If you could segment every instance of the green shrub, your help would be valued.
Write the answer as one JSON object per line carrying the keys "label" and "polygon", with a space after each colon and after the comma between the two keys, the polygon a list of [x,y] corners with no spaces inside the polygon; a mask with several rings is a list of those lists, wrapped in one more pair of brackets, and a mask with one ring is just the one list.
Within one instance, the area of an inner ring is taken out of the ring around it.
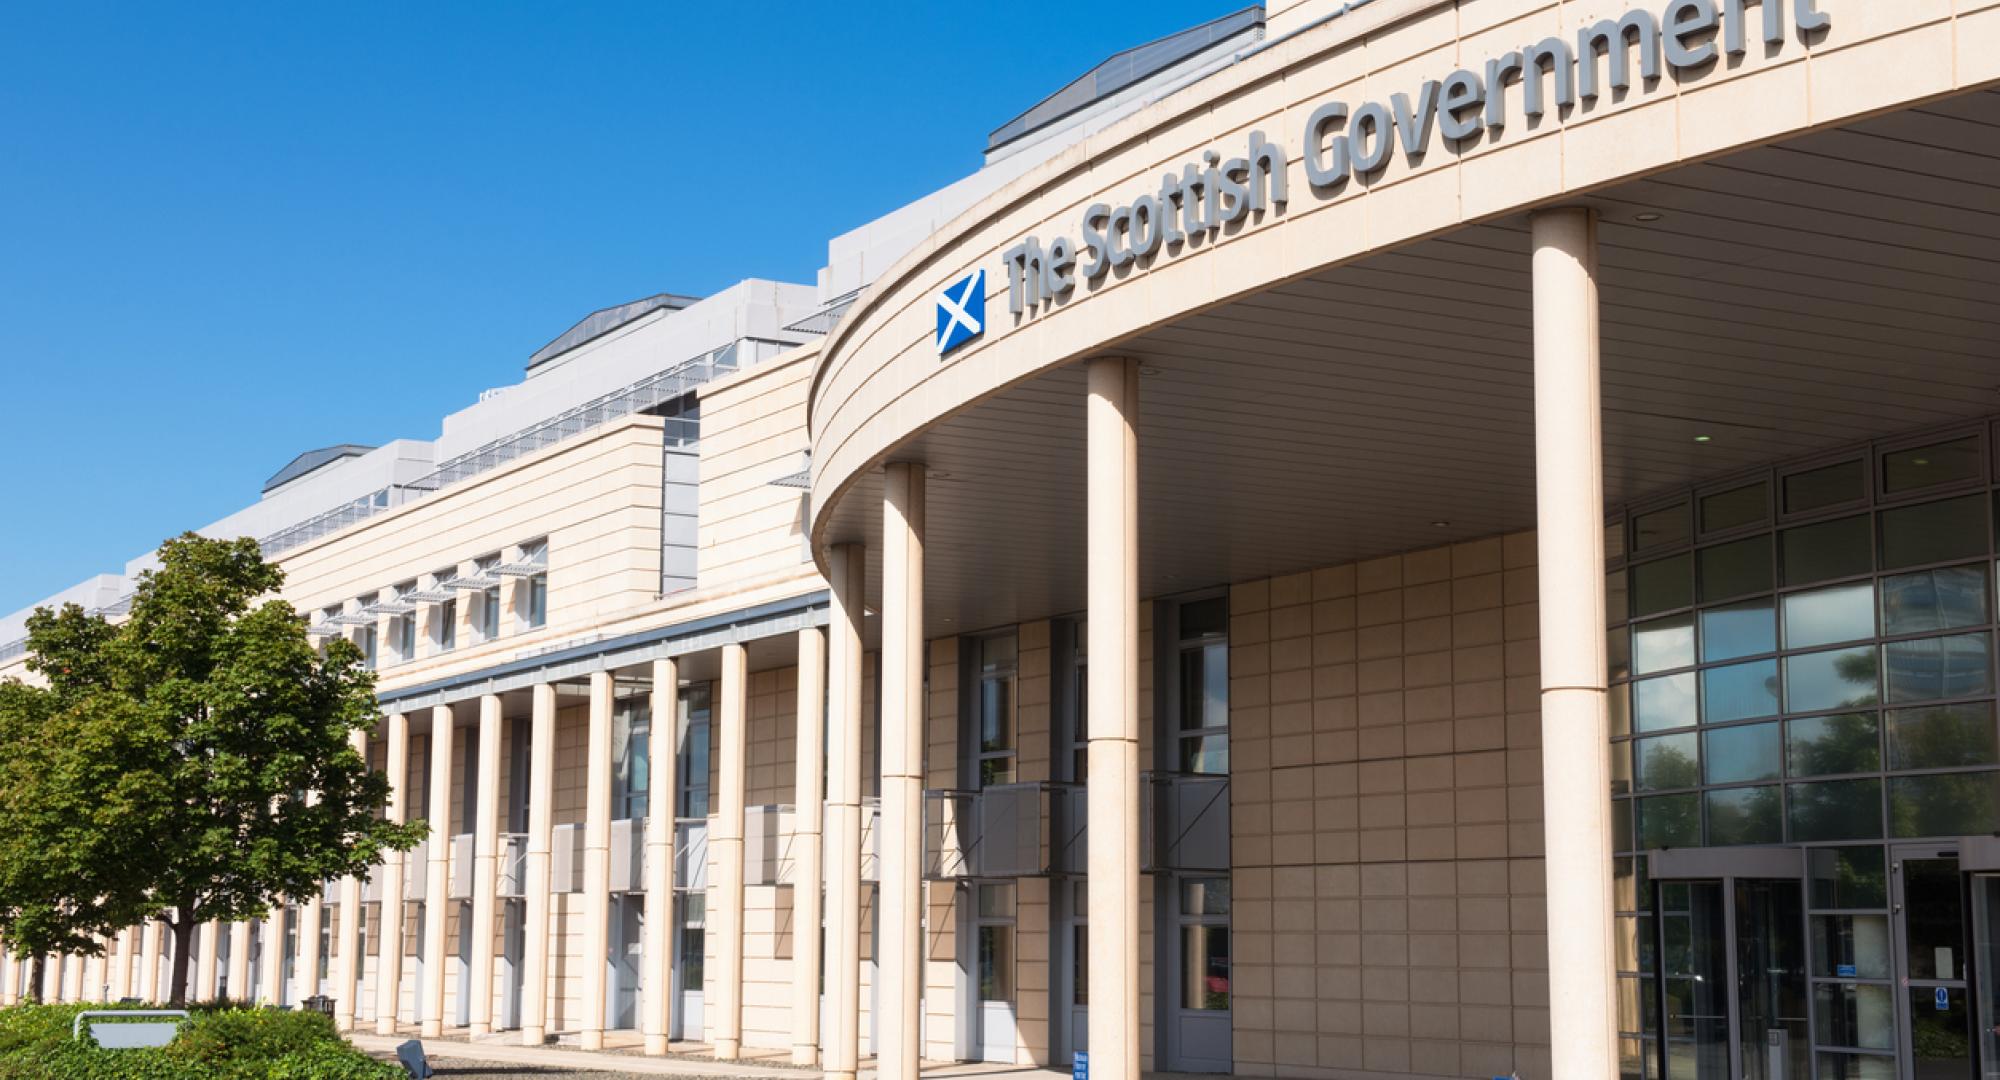
{"label": "green shrub", "polygon": [[72,1040],[70,1027],[78,1011],[104,1007],[92,1005],[23,1006],[0,1011],[0,1080],[396,1080],[404,1075],[400,1068],[370,1059],[337,1036],[329,1017],[314,1013],[245,1008],[227,1002],[193,1008],[192,1021],[170,1047],[150,1050],[103,1050],[88,1040]]}

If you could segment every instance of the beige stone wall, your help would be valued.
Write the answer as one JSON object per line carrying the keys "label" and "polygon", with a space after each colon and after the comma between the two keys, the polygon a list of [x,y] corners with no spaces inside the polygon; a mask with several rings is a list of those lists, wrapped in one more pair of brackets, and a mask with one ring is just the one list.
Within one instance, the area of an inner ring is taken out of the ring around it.
{"label": "beige stone wall", "polygon": [[805,492],[798,488],[773,486],[773,480],[802,470],[809,442],[805,406],[816,345],[797,350],[701,389],[702,435],[699,470],[698,581],[702,587],[796,569],[811,560],[804,543]]}
{"label": "beige stone wall", "polygon": [[1238,585],[1232,590],[1231,685],[1236,1070],[1247,1075],[1342,1077],[1394,1073],[1443,1077],[1546,1073],[1548,1029],[1542,851],[1534,547],[1529,533]]}
{"label": "beige stone wall", "polygon": [[[926,882],[924,888],[925,915],[922,1002],[923,1026],[921,1052],[926,1059],[948,1061],[957,1059],[958,998],[958,886],[951,882]],[[928,642],[928,691],[925,739],[927,789],[960,789],[958,763],[959,638],[943,638]]]}

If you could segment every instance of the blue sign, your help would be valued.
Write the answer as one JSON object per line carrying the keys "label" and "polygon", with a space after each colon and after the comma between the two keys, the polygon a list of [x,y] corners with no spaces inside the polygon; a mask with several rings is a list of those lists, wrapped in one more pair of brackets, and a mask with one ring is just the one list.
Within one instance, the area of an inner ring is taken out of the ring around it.
{"label": "blue sign", "polygon": [[1836,968],[1836,973],[1837,977],[1855,977],[1857,973],[1856,966],[1851,964],[1839,964]]}
{"label": "blue sign", "polygon": [[1949,998],[1948,989],[1944,987],[1937,987],[1934,993],[1934,1003],[1936,1011],[1949,1011]]}
{"label": "blue sign", "polygon": [[1089,1075],[1088,1054],[1083,1051],[1078,1051],[1074,1053],[1073,1068],[1073,1080],[1088,1080]]}
{"label": "blue sign", "polygon": [[985,272],[982,267],[948,286],[938,294],[936,304],[936,346],[938,354],[942,356],[981,335],[984,327]]}

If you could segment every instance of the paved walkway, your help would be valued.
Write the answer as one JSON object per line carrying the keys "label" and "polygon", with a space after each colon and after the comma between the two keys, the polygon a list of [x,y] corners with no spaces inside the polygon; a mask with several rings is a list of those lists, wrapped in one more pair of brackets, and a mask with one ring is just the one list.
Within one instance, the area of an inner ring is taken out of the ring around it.
{"label": "paved walkway", "polygon": [[[440,1076],[531,1077],[546,1080],[575,1077],[580,1080],[666,1076],[707,1080],[799,1080],[821,1076],[819,1070],[751,1061],[723,1062],[705,1056],[706,1044],[676,1043],[670,1056],[648,1057],[631,1050],[585,1051],[557,1046],[527,1047],[504,1040],[473,1042],[459,1036],[421,1040],[425,1053]],[[923,1070],[925,1076],[960,1080],[1068,1080],[1069,1073],[1027,1066],[966,1063],[927,1063]],[[356,1032],[347,1036],[354,1045],[369,1053],[393,1059],[395,1048],[415,1035],[381,1036]],[[783,1051],[752,1051],[766,1060],[783,1059]],[[863,1064],[862,1077],[873,1077],[872,1062]]]}

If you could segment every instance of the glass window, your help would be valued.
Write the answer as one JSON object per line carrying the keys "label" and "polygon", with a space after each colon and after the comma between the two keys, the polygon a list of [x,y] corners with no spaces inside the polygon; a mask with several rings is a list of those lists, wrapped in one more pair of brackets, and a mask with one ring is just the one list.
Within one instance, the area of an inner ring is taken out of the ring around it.
{"label": "glass window", "polygon": [[1632,653],[1631,642],[1628,631],[1623,626],[1607,631],[1607,672],[1609,680],[1617,680],[1627,678],[1631,675]]}
{"label": "glass window", "polygon": [[1014,927],[1010,925],[979,925],[978,929],[978,979],[979,999],[983,1002],[1011,1002],[1013,998],[1014,954],[1013,945]]}
{"label": "glass window", "polygon": [[1700,499],[1700,525],[1703,532],[1709,533],[1765,521],[1769,518],[1769,499],[1768,484],[1762,480],[1752,484],[1705,496]]}
{"label": "glass window", "polygon": [[1231,914],[1231,884],[1228,878],[1205,878],[1183,879],[1181,883],[1181,910],[1184,915],[1199,915],[1222,916]]}
{"label": "glass window", "polygon": [[457,606],[455,598],[441,602],[435,607],[433,616],[437,643],[440,651],[448,651],[456,648]]}
{"label": "glass window", "polygon": [[1938,444],[1886,453],[1882,459],[1884,493],[1894,494],[1956,482],[1976,481],[1983,475],[1978,436],[1967,436]]}
{"label": "glass window", "polygon": [[1885,681],[1885,700],[1893,704],[1992,694],[1994,690],[1990,654],[1990,634],[1978,633],[1886,643],[1882,646]]}
{"label": "glass window", "polygon": [[1228,629],[1227,597],[1219,597],[1187,602],[1180,605],[1178,610],[1181,641],[1186,641],[1215,636],[1226,636]]}
{"label": "glass window", "polygon": [[1812,918],[1813,934],[1812,970],[1815,975],[1847,978],[1886,979],[1890,977],[1889,925],[1886,915],[1817,915]]}
{"label": "glass window", "polygon": [[1701,842],[1700,795],[1695,793],[1636,798],[1638,821],[1639,844],[1642,849],[1698,846]]}
{"label": "glass window", "polygon": [[1832,711],[1874,704],[1877,699],[1876,680],[1877,655],[1874,645],[1796,655],[1785,658],[1785,703],[1788,712]]}
{"label": "glass window", "polygon": [[1641,680],[1630,683],[1633,693],[1638,731],[1656,731],[1694,725],[1696,721],[1695,672],[1685,672],[1680,674]]}
{"label": "glass window", "polygon": [[1988,504],[1986,495],[1982,493],[1943,501],[1883,511],[1881,515],[1882,543],[1882,565],[1886,568],[1897,568],[1956,560],[1985,554],[1988,550]]}
{"label": "glass window", "polygon": [[1782,842],[1782,801],[1777,785],[1717,790],[1705,793],[1708,816],[1708,843],[1719,846]]}
{"label": "glass window", "polygon": [[1873,568],[1870,517],[1864,515],[1784,530],[1780,535],[1784,582],[1790,586],[1864,574]]}
{"label": "glass window", "polygon": [[1863,461],[1857,459],[1825,466],[1785,477],[1782,482],[1784,509],[1788,515],[1860,500],[1866,496]]}
{"label": "glass window", "polygon": [[1785,646],[1789,649],[1806,648],[1873,637],[1875,630],[1873,586],[1864,582],[1790,594],[1784,597]]}
{"label": "glass window", "polygon": [[1607,573],[1607,619],[1612,624],[1622,623],[1630,616],[1630,603],[1627,571],[1618,570]]}
{"label": "glass window", "polygon": [[1989,772],[1895,776],[1889,780],[1889,812],[1894,835],[1901,837],[1942,837],[1962,835],[1992,835],[1996,828],[1996,782],[2000,773]]}
{"label": "glass window", "polygon": [[1635,740],[1633,746],[1637,790],[1652,791],[1696,787],[1699,783],[1696,740],[1693,732]]}
{"label": "glass window", "polygon": [[1005,884],[984,884],[977,886],[979,918],[1013,919],[1016,912],[1016,902],[1014,886]]}
{"label": "glass window", "polygon": [[1685,502],[1674,506],[1637,515],[1633,519],[1633,550],[1638,553],[1688,542],[1691,535],[1689,507]]}
{"label": "glass window", "polygon": [[499,635],[501,607],[501,588],[494,586],[481,590],[479,594],[479,615],[482,641],[496,639]]}
{"label": "glass window", "polygon": [[1632,663],[1635,674],[1645,674],[1694,665],[1695,659],[1693,616],[1690,612],[1632,624],[1633,645]]}
{"label": "glass window", "polygon": [[1610,687],[1608,693],[1608,708],[1610,729],[1613,735],[1628,735],[1632,733],[1631,696],[1631,686],[1626,682]]}
{"label": "glass window", "polygon": [[1791,776],[1809,776],[1878,771],[1881,763],[1877,717],[1872,713],[1850,713],[1794,720],[1786,723],[1788,768]]}
{"label": "glass window", "polygon": [[1692,605],[1692,555],[1681,555],[1634,567],[1631,571],[1634,616],[1643,616]]}
{"label": "glass window", "polygon": [[1700,671],[1703,722],[1711,724],[1776,715],[1778,711],[1778,666],[1776,660],[1767,659]]}
{"label": "glass window", "polygon": [[1009,784],[1015,781],[1017,715],[1015,693],[1017,642],[1012,633],[980,640],[978,644],[980,671],[977,693],[978,776],[981,787]]}
{"label": "glass window", "polygon": [[526,624],[529,629],[541,628],[546,624],[547,616],[548,584],[546,573],[531,576],[528,580],[528,603],[526,617]]}
{"label": "glass window", "polygon": [[1182,1008],[1190,1010],[1225,1011],[1230,1007],[1229,929],[1224,926],[1202,925],[1183,925],[1182,930]]}
{"label": "glass window", "polygon": [[1887,577],[1881,580],[1882,625],[1885,634],[1894,635],[1951,629],[1989,623],[1987,573],[1983,564],[1939,569]]}
{"label": "glass window", "polygon": [[1776,648],[1776,621],[1772,597],[1758,599],[1704,610],[1700,614],[1701,654],[1703,661],[1717,661],[1774,652]]}
{"label": "glass window", "polygon": [[1853,839],[1876,839],[1882,836],[1881,781],[1874,779],[1796,783],[1789,786],[1791,838],[1794,842],[1808,842]]}
{"label": "glass window", "polygon": [[1887,907],[1886,863],[1883,848],[1875,845],[1853,847],[1829,847],[1812,849],[1808,853],[1811,894],[1810,906],[1819,909],[1878,909]]}
{"label": "glass window", "polygon": [[1836,983],[1819,983],[1814,985],[1814,1001],[1817,1039],[1823,1044],[1870,1049],[1892,1049],[1895,1045],[1895,1011],[1890,989],[1887,985]]}
{"label": "glass window", "polygon": [[1781,777],[1782,765],[1779,724],[1767,723],[1710,730],[1703,734],[1703,762],[1707,783],[1726,784],[1777,779]]}
{"label": "glass window", "polygon": [[1770,536],[1761,535],[1727,544],[1706,548],[1699,552],[1700,594],[1704,601],[1721,599],[1768,591],[1772,588],[1773,572]]}
{"label": "glass window", "polygon": [[2000,760],[2000,747],[1996,747],[1993,706],[1990,701],[1969,704],[1936,706],[1925,708],[1891,710],[1886,713],[1889,768],[1893,770],[1947,768],[1992,764]]}
{"label": "glass window", "polygon": [[1825,1051],[1816,1053],[1816,1075],[1819,1080],[1898,1080],[1897,1065],[1893,1057],[1887,1056]]}

